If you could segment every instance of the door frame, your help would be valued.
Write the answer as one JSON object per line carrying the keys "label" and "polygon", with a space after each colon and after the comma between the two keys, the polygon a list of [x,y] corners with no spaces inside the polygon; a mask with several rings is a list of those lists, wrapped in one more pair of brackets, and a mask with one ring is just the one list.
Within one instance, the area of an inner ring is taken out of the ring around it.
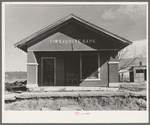
{"label": "door frame", "polygon": [[41,80],[42,86],[44,86],[43,81],[43,60],[46,59],[53,59],[54,61],[54,86],[56,86],[56,57],[42,57],[41,60]]}

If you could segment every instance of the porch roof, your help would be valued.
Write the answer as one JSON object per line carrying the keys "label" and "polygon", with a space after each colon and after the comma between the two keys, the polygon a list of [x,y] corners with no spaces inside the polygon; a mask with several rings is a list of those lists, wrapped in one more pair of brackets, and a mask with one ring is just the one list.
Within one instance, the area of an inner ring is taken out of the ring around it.
{"label": "porch roof", "polygon": [[[50,25],[31,35],[15,44],[14,46],[19,48],[24,51],[27,52],[28,44],[34,43],[34,44],[36,43],[35,40],[42,40],[46,38],[41,39],[44,35],[45,34],[49,32],[52,32],[50,31],[57,27],[58,30],[59,26],[63,24],[64,25],[68,24],[69,23],[65,23],[71,20],[74,20],[75,21],[83,24],[90,28],[92,28],[92,30],[94,30],[98,33],[104,34],[106,36],[118,42],[121,46],[122,47],[118,49],[121,49],[130,44],[132,44],[132,42],[126,39],[114,34],[91,23],[84,20],[79,17],[76,16],[72,14],[70,14],[70,15]],[[47,37],[49,37],[48,35]]]}

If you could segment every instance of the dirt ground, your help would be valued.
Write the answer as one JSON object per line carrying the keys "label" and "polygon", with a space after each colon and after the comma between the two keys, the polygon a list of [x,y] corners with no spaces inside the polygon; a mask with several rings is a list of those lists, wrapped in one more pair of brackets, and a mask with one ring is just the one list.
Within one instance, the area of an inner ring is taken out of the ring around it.
{"label": "dirt ground", "polygon": [[41,110],[44,108],[46,108],[48,110],[60,110],[62,106],[63,107],[66,107],[71,109],[80,110],[146,110],[146,107],[142,105],[138,102],[140,102],[140,100],[146,101],[145,100],[137,98],[132,98],[126,97],[128,98],[118,97],[90,97],[88,98],[83,98],[79,99],[75,98],[47,98],[41,99],[43,98],[35,99],[31,99],[13,102],[11,103],[6,103],[5,106],[5,110]]}
{"label": "dirt ground", "polygon": [[[43,98],[31,99],[17,100],[13,102],[6,102],[5,105],[5,109],[6,111],[11,110],[22,110],[26,111],[39,110],[53,110],[58,111],[62,109],[62,107],[68,108],[70,110],[95,110],[101,111],[114,110],[132,110],[136,111],[141,110],[146,110],[146,98],[128,97],[84,97],[80,98],[64,97],[62,98]],[[135,92],[146,91],[146,87],[145,85],[141,85],[127,84],[123,85],[122,83],[122,86],[118,89],[121,91],[127,90]]]}

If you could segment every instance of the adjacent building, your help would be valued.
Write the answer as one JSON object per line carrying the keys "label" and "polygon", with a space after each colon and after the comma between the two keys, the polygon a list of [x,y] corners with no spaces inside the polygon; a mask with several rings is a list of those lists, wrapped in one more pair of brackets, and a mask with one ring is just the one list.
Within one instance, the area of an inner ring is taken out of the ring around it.
{"label": "adjacent building", "polygon": [[147,79],[147,70],[146,65],[140,65],[138,66],[132,66],[129,70],[130,75],[129,73],[130,76],[130,82],[140,83],[144,83]]}
{"label": "adjacent building", "polygon": [[145,58],[138,58],[134,60],[134,58],[129,58],[131,59],[125,59],[122,61],[126,61],[124,63],[120,62],[119,64],[121,64],[118,66],[122,66],[125,63],[128,65],[128,63],[133,62],[128,66],[122,70],[119,71],[120,82],[125,82],[144,83],[147,81],[147,59]]}

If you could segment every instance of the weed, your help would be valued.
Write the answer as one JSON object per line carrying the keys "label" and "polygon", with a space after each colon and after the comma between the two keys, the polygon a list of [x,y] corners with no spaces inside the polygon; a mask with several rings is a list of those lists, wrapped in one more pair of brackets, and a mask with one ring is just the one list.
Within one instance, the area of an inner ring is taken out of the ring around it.
{"label": "weed", "polygon": [[138,104],[137,103],[139,99],[138,98],[126,97],[92,97],[86,98],[88,97],[83,97],[79,100],[76,98],[38,98],[18,101],[10,103],[6,103],[5,105],[5,109],[8,110],[39,110],[43,108],[45,108],[53,110],[57,110],[61,108],[62,107],[68,107],[72,108],[75,107],[79,107],[83,109],[84,110],[146,110],[146,107],[142,107]]}

